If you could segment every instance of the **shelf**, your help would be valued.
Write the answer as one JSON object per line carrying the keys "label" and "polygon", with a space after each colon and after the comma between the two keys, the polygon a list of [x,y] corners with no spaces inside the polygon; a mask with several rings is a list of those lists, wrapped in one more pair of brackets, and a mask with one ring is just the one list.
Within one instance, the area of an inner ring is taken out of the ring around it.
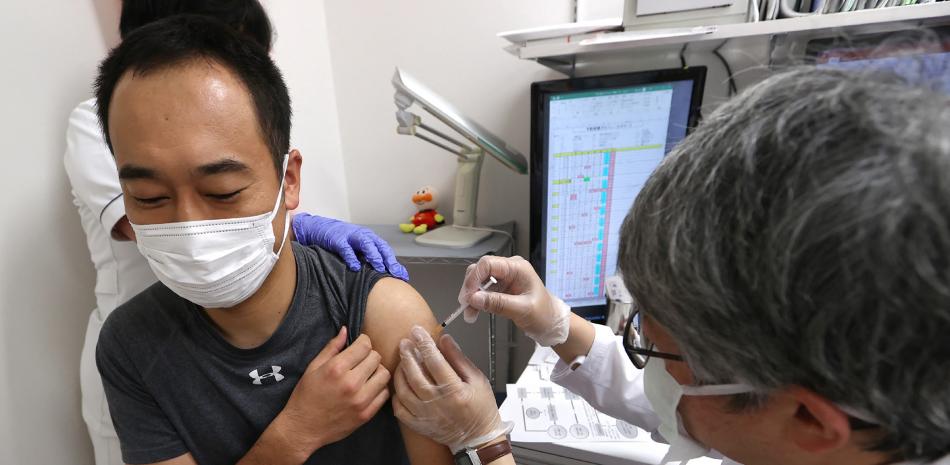
{"label": "shelf", "polygon": [[[485,240],[472,247],[464,249],[456,249],[422,246],[417,244],[414,240],[416,236],[410,233],[402,233],[394,223],[384,225],[364,225],[371,229],[391,246],[402,264],[431,264],[464,265],[475,263],[484,255],[491,255],[510,256],[514,254],[514,245],[509,237],[495,232]],[[505,231],[513,235],[515,230],[515,222],[508,222],[500,225],[490,226],[490,228]]]}
{"label": "shelf", "polygon": [[637,34],[646,33],[650,30],[633,30],[597,33],[528,42],[517,46],[509,46],[508,50],[520,58],[533,60],[565,73],[565,66],[573,66],[580,57],[594,59],[586,55],[614,52],[627,54],[667,47],[675,50],[687,43],[691,45],[706,42],[716,44],[732,39],[765,39],[779,35],[791,35],[805,39],[836,34],[861,34],[890,31],[912,27],[950,24],[950,2],[935,3],[838,13],[746,23],[719,25],[713,33],[636,39]]}

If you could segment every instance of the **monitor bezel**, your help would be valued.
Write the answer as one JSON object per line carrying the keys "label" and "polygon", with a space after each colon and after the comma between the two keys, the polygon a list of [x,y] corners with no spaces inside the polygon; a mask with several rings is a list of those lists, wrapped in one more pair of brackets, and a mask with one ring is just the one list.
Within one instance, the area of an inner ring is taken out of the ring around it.
{"label": "monitor bezel", "polygon": [[[686,135],[700,122],[702,100],[707,69],[703,66],[692,66],[686,68],[664,69],[536,82],[531,84],[530,198],[530,220],[529,239],[530,251],[529,260],[537,273],[544,279],[546,258],[545,236],[542,225],[547,206],[546,200],[547,190],[542,174],[547,172],[548,162],[546,154],[547,148],[547,118],[550,99],[552,95],[568,92],[617,88],[687,80],[694,81],[688,114]],[[593,321],[603,321],[606,317],[606,305],[593,305],[582,307],[571,308],[576,314]]]}

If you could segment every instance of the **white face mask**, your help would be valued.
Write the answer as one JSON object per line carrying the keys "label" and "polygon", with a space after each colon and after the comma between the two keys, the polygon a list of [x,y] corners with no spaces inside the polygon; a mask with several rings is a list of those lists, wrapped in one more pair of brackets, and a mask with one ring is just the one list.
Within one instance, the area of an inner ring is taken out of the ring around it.
{"label": "white face mask", "polygon": [[693,459],[708,455],[711,449],[690,437],[681,423],[677,408],[682,395],[698,396],[727,395],[754,392],[753,387],[743,384],[688,386],[681,385],[666,371],[664,359],[654,357],[649,360],[644,369],[644,387],[646,396],[661,422],[659,432],[669,442],[670,447],[660,464],[675,462],[684,464]]}
{"label": "white face mask", "polygon": [[273,251],[275,240],[272,223],[279,209],[288,159],[285,154],[280,187],[273,211],[250,217],[144,225],[132,224],[138,247],[159,280],[179,296],[205,308],[225,308],[232,307],[244,301],[258,290],[275,265],[286,240],[290,222],[289,211],[285,218],[281,245],[277,252]]}

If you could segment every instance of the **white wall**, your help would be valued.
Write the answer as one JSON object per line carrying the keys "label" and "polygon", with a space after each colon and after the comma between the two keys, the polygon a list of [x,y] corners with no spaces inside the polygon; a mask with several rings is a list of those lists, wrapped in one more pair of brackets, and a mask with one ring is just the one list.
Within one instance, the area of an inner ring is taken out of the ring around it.
{"label": "white wall", "polygon": [[298,210],[336,218],[349,219],[350,211],[340,138],[336,99],[330,62],[324,7],[323,1],[295,0],[263,0],[277,35],[271,54],[283,73],[289,89],[294,113],[291,141],[292,147],[300,150],[303,155],[301,204]]}
{"label": "white wall", "polygon": [[[431,183],[443,194],[442,212],[450,213],[454,189],[455,157],[420,140],[396,134],[391,79],[395,66],[400,66],[457,107],[461,111],[518,148],[527,156],[529,147],[529,83],[559,76],[534,63],[518,60],[500,49],[507,42],[494,36],[500,31],[566,21],[570,16],[569,0],[469,1],[411,0],[389,1],[326,1],[329,37],[352,219],[362,223],[402,223],[415,211],[408,197],[420,186]],[[488,224],[517,220],[522,253],[526,253],[529,197],[527,176],[516,174],[488,157],[484,164],[479,203],[479,224]]]}
{"label": "white wall", "polygon": [[36,0],[27,2],[5,2],[0,20],[0,55],[7,64],[0,75],[4,112],[0,119],[0,153],[3,157],[3,168],[0,172],[0,212],[4,212],[0,240],[0,364],[0,464],[92,464],[91,451],[80,413],[78,374],[79,356],[88,315],[94,306],[93,285],[94,275],[63,167],[65,125],[68,114],[77,103],[91,96],[91,84],[97,63],[116,34],[103,34],[100,23],[115,23],[116,1],[85,1]]}

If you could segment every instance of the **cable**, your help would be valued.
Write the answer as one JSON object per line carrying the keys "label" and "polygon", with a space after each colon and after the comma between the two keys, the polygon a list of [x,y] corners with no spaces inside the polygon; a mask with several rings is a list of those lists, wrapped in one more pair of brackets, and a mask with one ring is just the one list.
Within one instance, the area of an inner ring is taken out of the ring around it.
{"label": "cable", "polygon": [[747,16],[747,22],[760,22],[760,16],[759,5],[758,0],[750,0],[750,7]]}
{"label": "cable", "polygon": [[688,67],[686,61],[685,57],[685,53],[689,44],[688,42],[685,42],[681,48],[679,54],[682,69],[686,69]]}
{"label": "cable", "polygon": [[797,17],[810,16],[816,14],[815,12],[801,12],[792,7],[788,4],[788,0],[779,0],[779,9],[781,16],[786,17]]}
{"label": "cable", "polygon": [[721,44],[714,49],[712,53],[720,60],[724,67],[727,73],[729,81],[729,88],[730,96],[737,94],[738,90],[734,79],[732,70],[729,64],[719,50],[729,41],[727,40]]}

